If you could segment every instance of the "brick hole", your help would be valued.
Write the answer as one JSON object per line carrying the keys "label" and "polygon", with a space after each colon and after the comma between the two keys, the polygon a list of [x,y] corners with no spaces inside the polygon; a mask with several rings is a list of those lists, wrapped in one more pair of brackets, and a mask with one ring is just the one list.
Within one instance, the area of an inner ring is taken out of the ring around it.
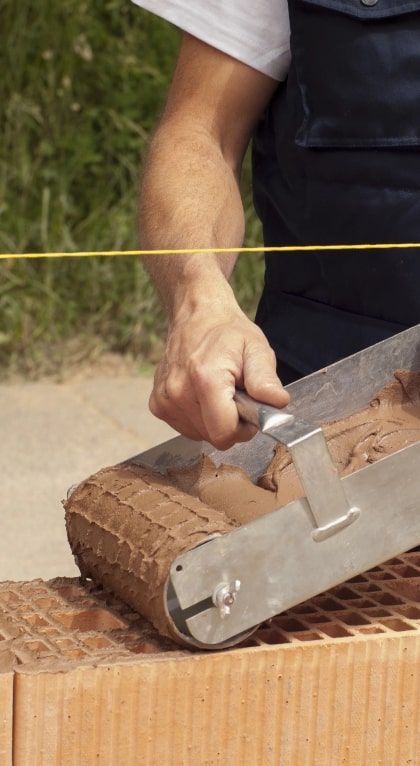
{"label": "brick hole", "polygon": [[73,643],[75,642],[68,638],[60,638],[58,639],[53,641],[54,645],[61,650],[62,649],[74,648],[75,644]]}
{"label": "brick hole", "polygon": [[51,654],[51,650],[41,641],[27,641],[25,644],[25,649],[29,650],[30,652],[34,653],[38,656],[45,654]]}
{"label": "brick hole", "polygon": [[303,632],[298,634],[296,637],[297,640],[301,642],[310,641],[318,641],[323,640],[323,636],[320,634],[314,631],[306,631],[308,632]]}
{"label": "brick hole", "polygon": [[348,601],[348,605],[356,609],[368,609],[372,607],[376,607],[374,602],[367,599],[361,598],[357,598]]}
{"label": "brick hole", "polygon": [[278,631],[274,629],[260,629],[256,635],[263,643],[276,645],[277,644],[290,643],[289,639]]}
{"label": "brick hole", "polygon": [[413,630],[413,626],[412,626],[405,622],[401,619],[395,618],[391,618],[389,619],[385,619],[380,621],[380,623],[390,630],[398,632]]}
{"label": "brick hole", "polygon": [[404,560],[399,557],[392,557],[394,558],[390,559],[384,563],[384,566],[393,566],[396,564],[403,564],[404,562]]}
{"label": "brick hole", "polygon": [[29,581],[29,582],[20,583],[20,590],[24,598],[28,600],[33,601],[38,597],[39,597],[42,592],[46,592],[46,589],[42,587],[42,583],[38,582]]}
{"label": "brick hole", "polygon": [[420,577],[420,572],[412,566],[408,565],[398,565],[393,568],[393,570],[399,577],[403,578],[416,577]]}
{"label": "brick hole", "polygon": [[41,598],[35,599],[35,604],[40,607],[43,608],[47,609],[52,608],[58,608],[62,607],[62,604],[54,598],[42,597]]}
{"label": "brick hole", "polygon": [[16,617],[14,613],[10,613],[6,615],[2,615],[3,618],[0,623],[2,627],[5,631],[8,631],[11,626],[14,630],[20,622],[19,618],[17,617]]}
{"label": "brick hole", "polygon": [[387,572],[382,570],[377,572],[375,571],[369,572],[369,578],[373,580],[379,580],[383,581],[395,579],[395,575],[390,572]]}
{"label": "brick hole", "polygon": [[73,600],[79,600],[81,597],[86,596],[86,590],[81,586],[64,586],[56,589],[55,588],[56,592],[66,600],[70,601]]}
{"label": "brick hole", "polygon": [[34,627],[40,627],[48,625],[48,621],[40,615],[33,613],[23,614],[22,616],[25,621],[30,625]]}
{"label": "brick hole", "polygon": [[90,648],[95,648],[99,649],[104,648],[114,648],[115,644],[104,636],[79,636],[79,638],[84,644]]}
{"label": "brick hole", "polygon": [[337,601],[330,597],[321,596],[315,598],[314,602],[318,608],[318,609],[328,611],[335,611],[343,609],[346,609],[346,606]]}
{"label": "brick hole", "polygon": [[384,617],[391,616],[391,613],[387,610],[383,608],[379,607],[377,607],[368,610],[367,615],[369,618],[373,619],[381,617]]}
{"label": "brick hole", "polygon": [[12,603],[20,602],[21,600],[16,594],[11,591],[0,591],[0,601],[2,601],[6,603]]}
{"label": "brick hole", "polygon": [[[119,632],[113,634],[112,637],[116,647],[122,647],[126,651],[130,651],[130,647],[136,644],[146,643],[147,639],[145,636],[133,634],[133,633],[126,635]],[[163,645],[164,640],[162,637],[162,645],[159,649],[159,651],[163,652],[168,650]]]}
{"label": "brick hole", "polygon": [[[410,580],[400,580],[400,581],[387,584],[388,589],[389,588],[399,596],[405,599],[416,602],[420,602],[420,578]],[[402,603],[401,599],[396,602],[400,604]]]}
{"label": "brick hole", "polygon": [[136,635],[136,631],[129,631],[123,630],[125,631],[118,631],[114,633],[112,637],[114,641],[125,646],[131,643],[144,640],[144,637],[139,630],[140,635]]}
{"label": "brick hole", "polygon": [[403,605],[401,606],[396,606],[395,611],[408,619],[412,619],[416,620],[420,619],[420,608],[410,605]]}
{"label": "brick hole", "polygon": [[258,639],[250,639],[238,645],[238,647],[243,648],[253,648],[262,646],[263,644],[262,642],[257,640]]}
{"label": "brick hole", "polygon": [[329,622],[331,619],[331,617],[327,615],[317,612],[316,614],[312,614],[304,617],[306,622],[311,624],[313,623],[317,625],[320,623]]}
{"label": "brick hole", "polygon": [[109,592],[102,590],[98,590],[100,591],[91,592],[90,595],[96,602],[100,602],[101,606],[106,606],[114,611],[125,612],[131,612],[130,608],[125,603],[121,602]]}
{"label": "brick hole", "polygon": [[279,617],[274,620],[274,626],[286,632],[298,632],[306,629],[302,623],[296,619],[291,617]]}
{"label": "brick hole", "polygon": [[363,582],[367,582],[367,578],[365,576],[361,575],[358,575],[348,580],[348,583],[355,583],[355,584]]}
{"label": "brick hole", "polygon": [[358,628],[358,632],[364,635],[378,634],[383,633],[385,632],[383,628],[382,628],[377,625],[372,625],[366,627],[362,626]]}
{"label": "brick hole", "polygon": [[401,599],[397,596],[391,593],[383,592],[375,595],[375,600],[379,603],[383,605],[395,605],[403,603]]}
{"label": "brick hole", "polygon": [[357,612],[345,611],[347,612],[340,612],[337,618],[347,625],[352,626],[358,626],[368,624],[370,623],[367,619]]}
{"label": "brick hole", "polygon": [[91,592],[91,596],[92,596],[98,601],[105,601],[105,602],[110,600],[110,594],[105,591],[101,590]]}
{"label": "brick hole", "polygon": [[126,624],[109,611],[99,608],[93,608],[93,609],[55,613],[51,616],[66,627],[72,629],[81,630],[85,632],[94,631],[101,632],[125,628]]}
{"label": "brick hole", "polygon": [[259,625],[259,630],[271,629],[273,622],[273,620],[276,618],[270,618]]}
{"label": "brick hole", "polygon": [[62,650],[62,655],[67,657],[70,659],[79,659],[85,657],[86,657],[86,652],[80,649],[66,649]]}
{"label": "brick hole", "polygon": [[38,631],[39,634],[47,636],[55,636],[60,635],[58,630],[52,626],[44,627],[41,626]]}
{"label": "brick hole", "polygon": [[[137,654],[156,654],[159,652],[158,648],[154,645],[150,643],[144,642],[145,643],[135,644],[128,646],[130,652]],[[243,646],[243,644],[240,645]]]}
{"label": "brick hole", "polygon": [[414,553],[408,553],[405,558],[411,564],[415,566],[420,567],[420,555],[419,551]]}
{"label": "brick hole", "polygon": [[334,596],[342,600],[347,600],[356,598],[358,594],[353,591],[345,586],[340,586],[333,588],[331,592],[332,592]]}
{"label": "brick hole", "polygon": [[360,584],[359,589],[358,587],[359,593],[369,593],[380,592],[381,590],[380,586],[376,584],[372,583],[368,583],[364,584]]}
{"label": "brick hole", "polygon": [[149,623],[143,618],[136,614],[137,619],[133,620],[129,620],[125,613],[124,618],[125,622],[127,623],[130,634],[141,633],[139,634],[144,635],[145,631],[150,631],[151,627]]}
{"label": "brick hole", "polygon": [[250,648],[257,647],[261,646],[261,642],[256,639],[250,638],[246,640],[239,644],[237,648]]}
{"label": "brick hole", "polygon": [[328,636],[328,637],[335,638],[347,637],[351,635],[344,627],[336,623],[331,622],[329,623],[322,623],[317,625],[318,630]]}

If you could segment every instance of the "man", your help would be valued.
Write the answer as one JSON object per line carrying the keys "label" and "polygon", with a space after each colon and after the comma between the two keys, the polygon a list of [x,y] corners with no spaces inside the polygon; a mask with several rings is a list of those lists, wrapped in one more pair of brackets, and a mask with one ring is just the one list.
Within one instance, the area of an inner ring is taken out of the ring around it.
{"label": "man", "polygon": [[[179,57],[165,110],[150,147],[144,177],[141,204],[141,242],[145,249],[241,247],[245,225],[238,185],[243,155],[253,135],[254,188],[256,207],[262,220],[266,246],[418,242],[420,225],[420,0],[288,0],[261,0],[251,5],[245,0],[195,2],[188,0],[134,0],[184,29]],[[416,248],[286,253],[267,255],[265,286],[254,325],[239,310],[228,281],[235,259],[230,255],[151,256],[146,264],[168,310],[169,330],[165,355],[157,370],[150,405],[153,413],[190,438],[207,440],[222,450],[253,435],[253,430],[240,421],[232,398],[235,387],[244,388],[251,396],[282,408],[289,399],[276,373],[286,383],[419,322],[419,257]]]}

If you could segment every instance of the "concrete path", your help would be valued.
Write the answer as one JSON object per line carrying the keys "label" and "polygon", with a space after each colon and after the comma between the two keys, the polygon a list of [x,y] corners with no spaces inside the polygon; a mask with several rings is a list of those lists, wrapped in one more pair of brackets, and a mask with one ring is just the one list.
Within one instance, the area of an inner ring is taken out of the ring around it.
{"label": "concrete path", "polygon": [[0,581],[13,580],[47,579],[57,576],[74,576],[78,574],[66,538],[62,501],[69,487],[101,468],[128,458],[175,435],[174,431],[151,415],[148,409],[148,399],[152,384],[151,378],[134,377],[109,379],[101,378],[70,383],[24,383],[0,385]]}

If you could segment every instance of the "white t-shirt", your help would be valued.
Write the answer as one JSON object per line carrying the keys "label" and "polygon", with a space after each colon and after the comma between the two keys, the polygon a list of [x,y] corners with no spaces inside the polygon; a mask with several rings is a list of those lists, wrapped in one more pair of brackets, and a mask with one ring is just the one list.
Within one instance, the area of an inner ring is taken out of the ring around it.
{"label": "white t-shirt", "polygon": [[287,0],[256,0],[252,3],[247,0],[208,0],[201,2],[194,0],[132,0],[138,5],[158,15],[201,40],[277,80],[286,79],[290,58],[289,38],[290,32]]}

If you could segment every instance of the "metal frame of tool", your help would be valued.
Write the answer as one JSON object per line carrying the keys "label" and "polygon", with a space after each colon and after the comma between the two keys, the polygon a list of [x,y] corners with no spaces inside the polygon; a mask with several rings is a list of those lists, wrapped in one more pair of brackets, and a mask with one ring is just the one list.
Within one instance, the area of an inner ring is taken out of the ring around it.
{"label": "metal frame of tool", "polygon": [[[214,537],[179,557],[172,564],[167,584],[166,609],[178,638],[190,645],[212,649],[233,645],[257,628],[260,623],[420,543],[420,441],[341,479],[337,476],[319,423],[347,415],[366,406],[377,391],[391,381],[396,368],[420,370],[420,329],[419,325],[288,386],[292,400],[286,411],[295,418],[275,429],[275,438],[287,445],[307,495],[225,535]],[[134,458],[136,462],[164,472],[169,465],[192,463],[205,451],[218,465],[222,462],[240,466],[254,479],[264,471],[272,456],[273,440],[260,432],[250,443],[220,453],[208,444],[198,444],[179,437]],[[305,442],[311,441],[313,459],[309,460]],[[299,419],[302,414],[313,427],[309,427]]]}

